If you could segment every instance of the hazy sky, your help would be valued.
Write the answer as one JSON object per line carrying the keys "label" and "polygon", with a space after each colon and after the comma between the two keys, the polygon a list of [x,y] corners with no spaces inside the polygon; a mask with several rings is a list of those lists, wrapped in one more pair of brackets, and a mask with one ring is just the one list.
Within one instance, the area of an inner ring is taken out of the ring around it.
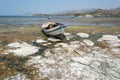
{"label": "hazy sky", "polygon": [[68,10],[84,9],[97,8],[113,8],[120,7],[120,0],[0,0],[0,15],[20,15],[34,13],[52,13]]}

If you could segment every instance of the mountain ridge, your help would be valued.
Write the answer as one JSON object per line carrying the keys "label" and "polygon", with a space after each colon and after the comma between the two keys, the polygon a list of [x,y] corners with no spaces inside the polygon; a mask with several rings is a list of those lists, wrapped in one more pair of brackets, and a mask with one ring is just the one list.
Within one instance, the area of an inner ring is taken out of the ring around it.
{"label": "mountain ridge", "polygon": [[96,17],[120,17],[120,7],[116,8],[106,9],[95,8],[91,9],[79,10],[69,10],[60,12],[53,14],[38,14],[40,13],[36,14],[32,14],[35,16],[50,16],[54,15],[59,16],[83,16],[90,15]]}

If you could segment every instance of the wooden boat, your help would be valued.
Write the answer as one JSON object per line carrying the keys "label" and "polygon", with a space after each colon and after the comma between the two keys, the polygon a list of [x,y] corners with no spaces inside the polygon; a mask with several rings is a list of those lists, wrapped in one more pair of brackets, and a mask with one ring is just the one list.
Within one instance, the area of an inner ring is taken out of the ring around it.
{"label": "wooden boat", "polygon": [[64,33],[64,30],[66,26],[64,26],[64,25],[60,23],[48,22],[46,23],[44,23],[41,28],[44,33],[48,36],[51,36],[62,39],[65,37],[63,33]]}
{"label": "wooden boat", "polygon": [[49,18],[48,16],[48,19],[52,19],[51,15]]}

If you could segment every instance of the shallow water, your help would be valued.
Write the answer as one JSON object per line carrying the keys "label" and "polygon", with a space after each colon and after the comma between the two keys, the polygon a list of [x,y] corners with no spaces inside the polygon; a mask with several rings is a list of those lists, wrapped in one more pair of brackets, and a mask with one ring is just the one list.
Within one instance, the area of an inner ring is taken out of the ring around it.
{"label": "shallow water", "polygon": [[119,23],[120,19],[118,18],[110,18],[106,17],[105,19],[105,17],[101,18],[100,17],[96,18],[91,18],[81,17],[83,18],[79,17],[71,18],[68,16],[52,16],[52,19],[48,19],[48,16],[0,16],[0,26],[5,25],[17,26],[22,25],[22,26],[25,25],[40,25],[44,23],[45,22],[50,21],[59,22],[64,24],[68,26],[68,25],[72,26],[70,25],[75,26],[73,25],[89,26],[115,26],[119,25],[120,21]]}

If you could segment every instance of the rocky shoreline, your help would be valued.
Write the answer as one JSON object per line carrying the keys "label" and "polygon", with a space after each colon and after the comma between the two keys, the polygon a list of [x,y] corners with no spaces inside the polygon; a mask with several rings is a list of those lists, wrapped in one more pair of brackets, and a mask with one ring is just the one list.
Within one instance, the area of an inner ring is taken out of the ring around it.
{"label": "rocky shoreline", "polygon": [[[119,80],[120,78],[120,65],[119,67],[120,61],[120,39],[119,34],[115,35],[106,34],[102,35],[99,35],[95,33],[91,34],[85,33],[79,33],[73,34],[69,33],[65,33],[66,39],[62,41],[58,39],[50,38],[45,39],[40,37],[38,39],[28,42],[20,42],[18,41],[10,43],[3,48],[0,49],[2,55],[7,56],[11,55],[11,60],[13,57],[17,57],[15,63],[13,63],[9,64],[8,69],[12,70],[14,67],[15,71],[14,69],[15,74],[11,74],[1,77],[1,79],[6,80],[55,80],[102,80],[100,79],[109,80]],[[1,56],[0,63],[2,63],[6,62],[6,60]],[[6,67],[7,63],[0,68],[0,70],[2,70]],[[23,62],[20,62],[19,59],[23,60]],[[0,75],[4,75],[6,74],[2,74],[0,71]],[[19,66],[13,65],[11,64],[16,64]],[[18,66],[19,68],[18,70],[17,68]]]}

